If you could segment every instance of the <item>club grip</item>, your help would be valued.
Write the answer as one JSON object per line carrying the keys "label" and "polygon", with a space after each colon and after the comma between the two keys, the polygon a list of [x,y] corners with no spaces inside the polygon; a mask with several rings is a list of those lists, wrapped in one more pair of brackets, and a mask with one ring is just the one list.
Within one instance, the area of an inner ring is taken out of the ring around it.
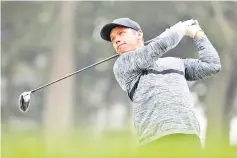
{"label": "club grip", "polygon": [[199,24],[197,20],[196,19],[192,25],[198,25]]}

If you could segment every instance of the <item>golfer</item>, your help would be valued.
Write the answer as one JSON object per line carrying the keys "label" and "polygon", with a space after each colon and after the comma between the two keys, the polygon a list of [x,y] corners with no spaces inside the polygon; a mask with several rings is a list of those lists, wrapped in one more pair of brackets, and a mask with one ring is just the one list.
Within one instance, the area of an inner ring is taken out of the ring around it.
{"label": "golfer", "polygon": [[[104,40],[112,42],[114,49],[119,55],[114,65],[113,69],[115,77],[120,86],[128,95],[133,105],[133,119],[138,138],[139,145],[143,148],[149,147],[154,149],[156,155],[163,152],[168,153],[167,151],[176,158],[178,153],[183,152],[182,149],[186,149],[191,146],[195,148],[201,148],[200,141],[200,130],[199,123],[195,114],[194,103],[188,86],[187,81],[193,81],[203,79],[218,73],[221,68],[220,59],[217,52],[203,31],[198,24],[194,24],[194,20],[190,20],[178,23],[167,29],[146,46],[144,44],[143,33],[141,28],[138,23],[128,18],[120,18],[114,20],[103,27],[100,34]],[[195,44],[199,53],[199,59],[183,59],[175,57],[162,57],[162,55],[176,46],[184,36],[191,37]],[[150,158],[151,156],[145,156]]]}

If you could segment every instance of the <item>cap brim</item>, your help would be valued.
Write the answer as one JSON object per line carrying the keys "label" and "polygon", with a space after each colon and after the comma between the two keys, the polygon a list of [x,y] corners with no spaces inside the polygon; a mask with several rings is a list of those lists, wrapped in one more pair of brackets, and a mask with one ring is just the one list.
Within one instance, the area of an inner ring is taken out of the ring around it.
{"label": "cap brim", "polygon": [[111,43],[110,34],[113,28],[118,27],[116,26],[121,26],[126,27],[128,26],[125,26],[113,23],[108,23],[110,24],[106,24],[102,29],[100,33],[100,34],[102,38],[103,39],[107,41],[110,41]]}

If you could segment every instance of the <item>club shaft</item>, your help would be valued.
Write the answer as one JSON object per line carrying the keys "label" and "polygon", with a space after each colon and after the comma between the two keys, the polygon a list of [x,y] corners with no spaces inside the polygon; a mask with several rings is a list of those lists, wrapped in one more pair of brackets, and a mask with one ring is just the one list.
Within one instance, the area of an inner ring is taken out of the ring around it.
{"label": "club shaft", "polygon": [[[81,72],[97,65],[109,60],[119,56],[117,53],[116,55],[114,55],[98,62],[84,68],[77,71],[66,76],[56,80],[47,84],[42,86],[30,91],[32,93],[33,93],[43,88],[53,84],[69,77]],[[145,42],[145,44],[146,44],[152,41],[153,40],[155,39],[151,39],[151,40]]]}
{"label": "club shaft", "polygon": [[74,75],[90,68],[102,63],[118,56],[120,55],[117,54],[115,55],[114,55],[98,62],[88,66],[75,72],[70,74],[66,76],[56,80],[40,87],[33,90],[30,92],[32,93],[41,89],[48,86],[60,81]]}

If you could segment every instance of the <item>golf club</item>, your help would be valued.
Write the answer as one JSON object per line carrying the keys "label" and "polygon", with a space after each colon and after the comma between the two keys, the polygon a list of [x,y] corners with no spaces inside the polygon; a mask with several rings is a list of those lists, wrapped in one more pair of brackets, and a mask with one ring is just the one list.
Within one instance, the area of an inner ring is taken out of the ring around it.
{"label": "golf club", "polygon": [[[37,88],[32,90],[28,92],[24,92],[20,95],[19,100],[19,107],[22,112],[27,112],[28,109],[30,105],[30,95],[35,92],[41,89],[53,84],[69,77],[86,70],[97,65],[114,58],[119,56],[120,55],[116,54],[112,56],[98,62],[81,69],[64,77],[61,78],[49,83]],[[152,41],[153,40],[150,40],[146,42],[144,43],[148,43]]]}
{"label": "golf club", "polygon": [[[22,112],[27,112],[28,108],[29,110],[30,102],[30,97],[31,93],[33,93],[41,89],[53,84],[69,77],[81,72],[97,65],[114,58],[119,56],[120,55],[116,54],[112,56],[100,61],[86,67],[81,69],[66,76],[51,82],[42,86],[27,92],[24,92],[20,95],[19,100],[19,107]],[[144,44],[148,44],[149,43],[155,39],[157,38],[154,38],[145,42],[144,43]],[[198,24],[198,22],[196,19],[195,21],[192,25]]]}

